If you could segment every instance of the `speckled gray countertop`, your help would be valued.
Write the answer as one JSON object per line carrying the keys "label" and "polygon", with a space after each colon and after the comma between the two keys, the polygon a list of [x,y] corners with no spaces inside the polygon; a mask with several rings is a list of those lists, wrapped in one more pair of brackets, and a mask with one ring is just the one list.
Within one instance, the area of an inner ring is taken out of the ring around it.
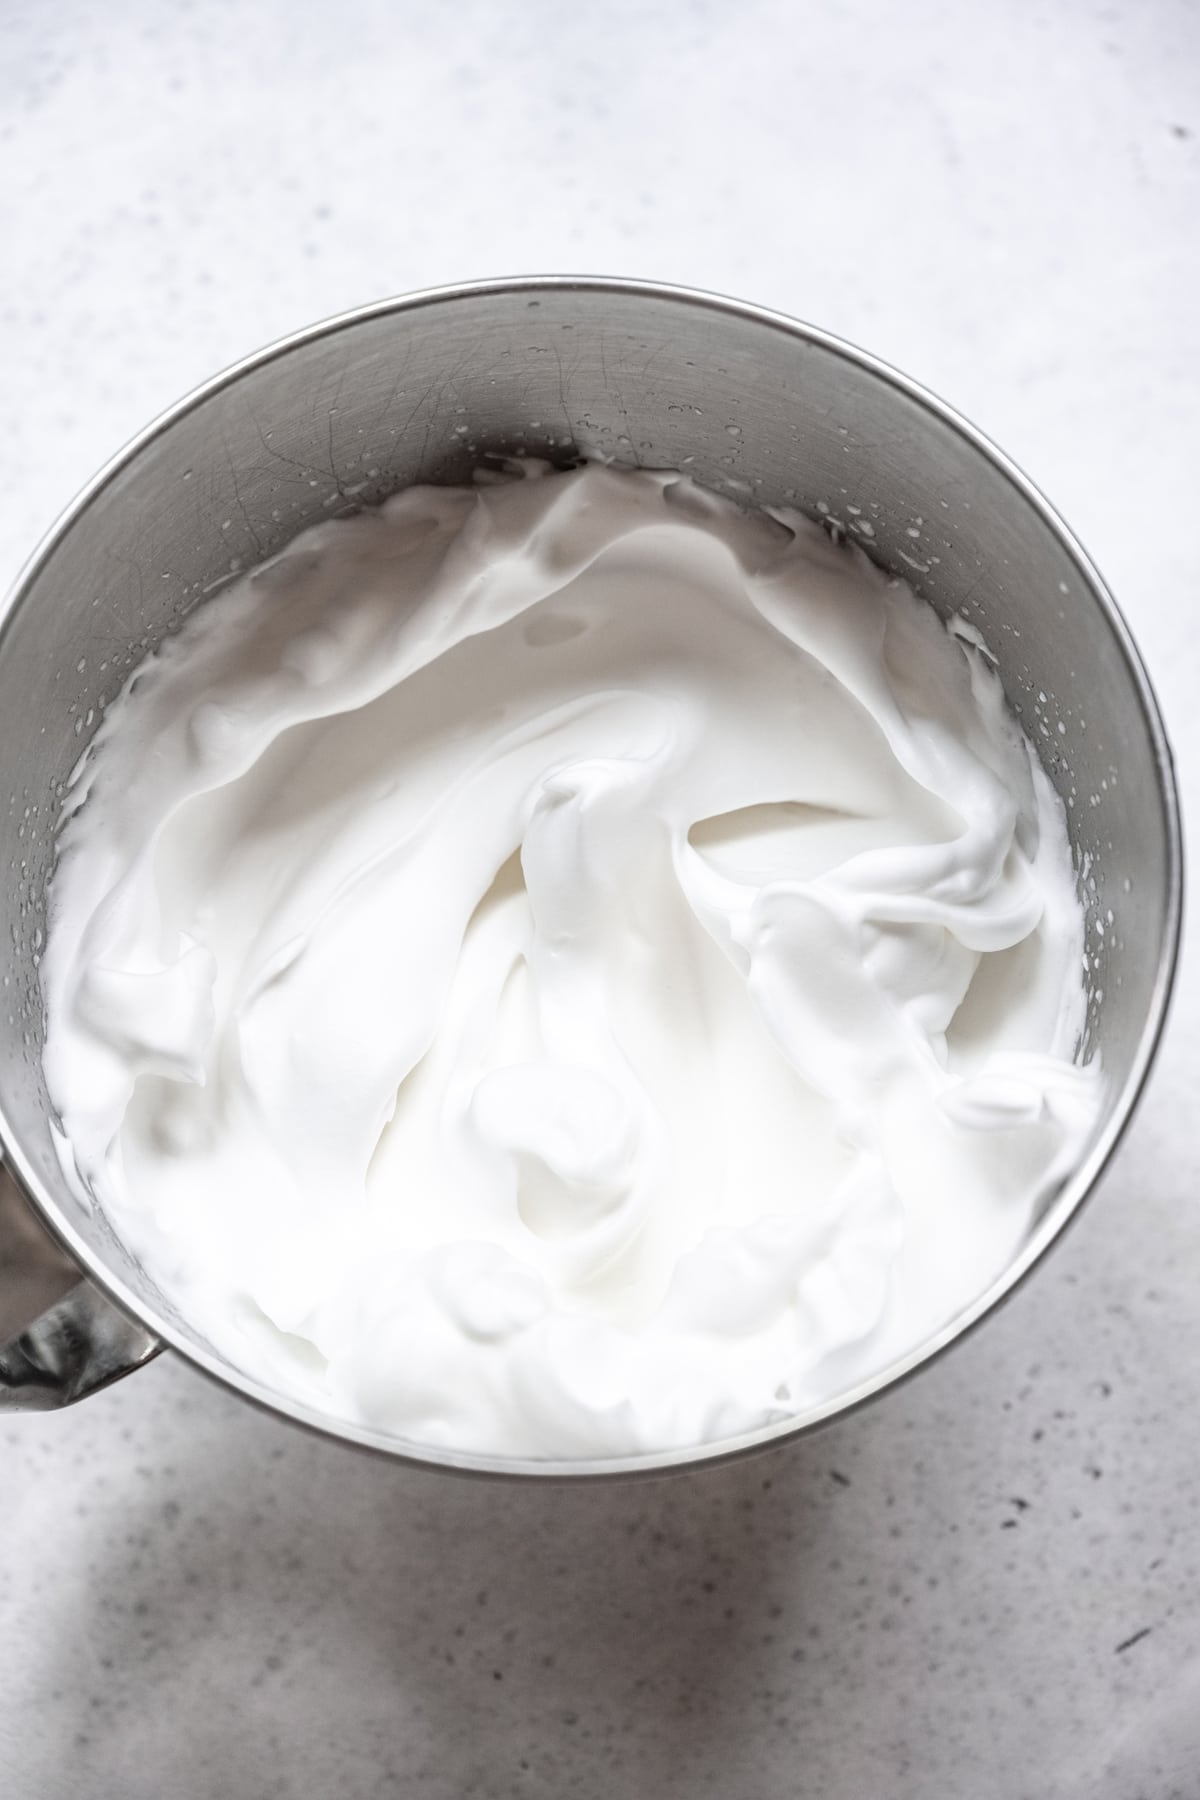
{"label": "speckled gray countertop", "polygon": [[[1195,1115],[1200,1013],[1188,964],[1153,1089],[1114,1171],[1062,1248],[1000,1316],[917,1382],[841,1426],[755,1462],[653,1486],[531,1490],[441,1480],[352,1455],[254,1414],[170,1357],[75,1411],[0,1426],[4,1546],[0,1558],[0,1792],[6,1800],[257,1800],[293,1796],[659,1800],[1195,1800],[1200,1793],[1200,1220]],[[297,324],[384,293],[466,276],[570,268],[690,281],[779,306],[865,344],[946,394],[1025,464],[1077,527],[1116,588],[1159,685],[1191,807],[1200,739],[1196,498],[1200,368],[1200,13],[1178,0],[959,7],[939,0],[564,7],[541,0],[317,7],[304,0],[94,6],[13,0],[1,9],[0,366],[7,428],[0,439],[0,567],[9,572],[77,486],[150,415],[218,366]]]}

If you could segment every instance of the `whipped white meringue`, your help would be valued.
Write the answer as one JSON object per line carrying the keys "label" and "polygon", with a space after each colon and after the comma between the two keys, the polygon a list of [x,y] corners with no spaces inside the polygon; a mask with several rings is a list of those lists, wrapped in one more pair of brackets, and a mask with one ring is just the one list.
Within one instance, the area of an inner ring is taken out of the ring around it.
{"label": "whipped white meringue", "polygon": [[373,513],[322,525],[200,607],[134,674],[79,763],[64,814],[44,963],[45,1071],[71,1167],[160,1286],[222,1352],[278,1389],[425,1446],[538,1457],[602,1456],[709,1442],[805,1409],[923,1342],[1001,1273],[1084,1146],[1102,1105],[1100,1069],[1076,1061],[1085,1015],[1082,924],[1063,811],[973,629],[950,622],[802,517],[746,513],[673,474],[525,467],[515,479],[468,489],[410,488]]}

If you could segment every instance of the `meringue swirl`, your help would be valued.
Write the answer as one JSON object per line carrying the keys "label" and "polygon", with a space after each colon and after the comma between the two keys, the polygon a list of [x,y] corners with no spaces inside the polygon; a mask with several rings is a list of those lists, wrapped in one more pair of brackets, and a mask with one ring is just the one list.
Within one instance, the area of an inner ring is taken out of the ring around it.
{"label": "meringue swirl", "polygon": [[538,1457],[600,1456],[698,1444],[755,1428],[837,1394],[928,1338],[999,1275],[1080,1153],[1102,1104],[1099,1065],[1076,1060],[1085,1016],[1082,921],[1063,810],[977,636],[798,515],[745,512],[675,474],[523,466],[498,483],[402,491],[377,511],[322,524],[206,602],[134,672],[76,769],[61,827],[43,972],[46,1076],[70,1167],[159,1285],[222,1353],[279,1389],[424,1446]]}

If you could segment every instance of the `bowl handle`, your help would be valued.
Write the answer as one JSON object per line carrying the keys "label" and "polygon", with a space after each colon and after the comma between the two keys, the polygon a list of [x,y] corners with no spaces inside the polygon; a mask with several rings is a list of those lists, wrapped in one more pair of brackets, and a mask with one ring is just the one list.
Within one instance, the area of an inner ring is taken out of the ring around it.
{"label": "bowl handle", "polygon": [[124,1314],[87,1280],[64,1250],[49,1237],[6,1170],[0,1164],[0,1411],[53,1410],[80,1400],[150,1360],[163,1346],[159,1339]]}

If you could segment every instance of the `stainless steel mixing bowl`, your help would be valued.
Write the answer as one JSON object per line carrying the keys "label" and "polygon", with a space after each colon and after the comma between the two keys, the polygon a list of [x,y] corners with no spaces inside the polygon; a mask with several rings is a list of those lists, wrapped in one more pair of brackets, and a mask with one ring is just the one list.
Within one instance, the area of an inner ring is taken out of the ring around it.
{"label": "stainless steel mixing bowl", "polygon": [[[36,553],[0,613],[0,1139],[10,1175],[0,1207],[0,1407],[62,1406],[170,1346],[246,1398],[345,1440],[425,1464],[490,1473],[581,1476],[677,1469],[780,1441],[863,1402],[921,1366],[996,1306],[1045,1252],[1089,1193],[1124,1129],[1155,1053],[1174,971],[1181,909],[1181,843],[1173,768],[1156,701],[1128,631],[1087,555],[1027,479],[969,424],[907,378],[823,332],[761,309],[686,290],[616,280],[557,277],[480,283],[383,302],[296,334],[217,377],[160,418],[94,480]],[[961,611],[984,632],[1015,705],[1067,805],[1082,890],[1097,932],[1087,1034],[1106,1064],[1109,1103],[1084,1159],[1038,1221],[1016,1263],[942,1331],[882,1373],[782,1426],[694,1450],[597,1462],[530,1463],[426,1450],[324,1415],[281,1395],[210,1347],[62,1180],[39,1059],[43,1024],[37,970],[55,822],[65,780],[93,726],[136,662],[230,573],[259,561],[312,521],[374,503],[406,483],[463,481],[485,456],[517,452],[685,469],[709,487],[762,503],[795,505],[860,541],[874,559],[907,579],[943,613]]]}

